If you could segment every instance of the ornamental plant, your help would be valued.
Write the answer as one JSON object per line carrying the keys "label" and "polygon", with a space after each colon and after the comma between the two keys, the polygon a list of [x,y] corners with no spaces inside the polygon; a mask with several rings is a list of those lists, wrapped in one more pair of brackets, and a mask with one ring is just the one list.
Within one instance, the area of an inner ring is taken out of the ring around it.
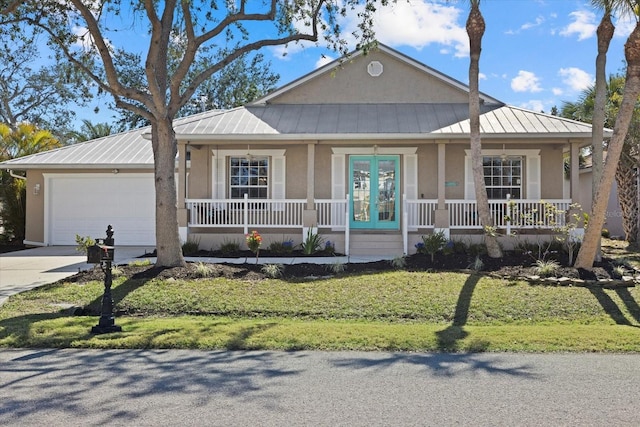
{"label": "ornamental plant", "polygon": [[249,250],[256,254],[256,264],[258,263],[259,253],[260,247],[262,242],[262,238],[260,234],[254,229],[252,232],[246,235],[246,240]]}

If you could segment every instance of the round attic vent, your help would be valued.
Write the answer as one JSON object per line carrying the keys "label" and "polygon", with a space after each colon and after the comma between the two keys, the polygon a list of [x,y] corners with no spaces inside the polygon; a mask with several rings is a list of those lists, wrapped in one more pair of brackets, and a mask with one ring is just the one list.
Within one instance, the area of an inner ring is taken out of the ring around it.
{"label": "round attic vent", "polygon": [[367,68],[368,74],[373,77],[377,77],[381,75],[383,72],[383,65],[378,61],[372,61],[368,64]]}

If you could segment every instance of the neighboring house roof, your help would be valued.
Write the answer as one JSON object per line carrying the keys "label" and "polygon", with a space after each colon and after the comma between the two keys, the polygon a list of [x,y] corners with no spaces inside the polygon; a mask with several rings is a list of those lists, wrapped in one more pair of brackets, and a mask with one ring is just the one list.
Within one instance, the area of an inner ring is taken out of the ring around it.
{"label": "neighboring house roof", "polygon": [[[339,67],[341,62],[337,60],[301,78],[246,106],[228,110],[215,110],[174,120],[174,127],[177,139],[182,141],[215,142],[247,140],[257,141],[316,140],[399,139],[469,139],[468,103],[351,103],[329,104],[325,103],[293,104],[270,102],[290,91],[297,90],[306,83]],[[11,169],[78,168],[153,168],[153,155],[150,140],[150,126],[0,163],[1,167]],[[483,137],[516,139],[537,138],[566,138],[585,139],[591,137],[591,125],[506,105],[481,93],[481,113],[480,124]],[[380,50],[430,78],[435,78],[445,86],[453,88],[457,93],[468,92],[467,86],[381,44]],[[362,54],[356,52],[349,58],[355,58]]]}

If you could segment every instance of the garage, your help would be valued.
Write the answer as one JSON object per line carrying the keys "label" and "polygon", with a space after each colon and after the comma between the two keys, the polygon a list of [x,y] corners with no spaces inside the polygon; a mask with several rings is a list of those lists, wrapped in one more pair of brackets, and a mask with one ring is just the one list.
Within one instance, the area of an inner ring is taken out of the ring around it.
{"label": "garage", "polygon": [[155,194],[153,173],[93,173],[89,174],[45,174],[46,197],[45,202],[45,234],[50,245],[75,245],[75,235],[99,238],[105,238],[107,225],[113,225],[115,245],[146,246],[155,246]]}

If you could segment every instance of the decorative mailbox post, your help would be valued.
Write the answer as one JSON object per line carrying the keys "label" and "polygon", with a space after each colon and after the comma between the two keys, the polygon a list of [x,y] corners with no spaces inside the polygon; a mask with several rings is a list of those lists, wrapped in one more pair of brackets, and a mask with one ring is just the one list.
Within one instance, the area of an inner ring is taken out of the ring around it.
{"label": "decorative mailbox post", "polygon": [[102,299],[101,315],[98,325],[91,328],[91,333],[100,334],[123,331],[121,327],[115,324],[115,317],[113,313],[113,302],[111,293],[112,277],[112,263],[114,260],[114,248],[113,229],[110,224],[106,229],[107,239],[96,239],[96,244],[87,248],[87,263],[96,264],[100,264],[105,274],[104,284],[105,290]]}

